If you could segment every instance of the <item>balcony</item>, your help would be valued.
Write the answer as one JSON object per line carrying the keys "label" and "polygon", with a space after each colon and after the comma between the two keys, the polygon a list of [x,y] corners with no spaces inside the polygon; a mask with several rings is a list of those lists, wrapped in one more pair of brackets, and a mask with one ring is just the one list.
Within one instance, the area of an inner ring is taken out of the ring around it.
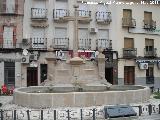
{"label": "balcony", "polygon": [[79,47],[78,45],[79,49],[84,50],[91,50],[91,39],[79,39]]}
{"label": "balcony", "polygon": [[69,38],[55,38],[54,37],[53,42],[52,44],[54,49],[60,49],[64,50],[67,49],[65,50],[69,49]]}
{"label": "balcony", "polygon": [[97,42],[97,49],[112,49],[112,40],[104,39],[97,39],[96,44]]}
{"label": "balcony", "polygon": [[144,49],[144,56],[147,57],[156,57],[157,55],[157,48],[154,48],[149,50],[145,48]]}
{"label": "balcony", "polygon": [[136,26],[136,20],[132,18],[122,18],[122,27],[124,27],[135,28]]}
{"label": "balcony", "polygon": [[22,48],[22,43],[14,43],[10,41],[8,42],[6,42],[0,43],[0,50],[7,50],[20,49]]}
{"label": "balcony", "polygon": [[31,40],[30,49],[35,50],[47,50],[47,38],[44,38],[35,37],[31,38]]}
{"label": "balcony", "polygon": [[69,16],[69,10],[65,9],[54,9],[53,12],[53,18],[55,22],[67,22],[68,20],[64,18]]}
{"label": "balcony", "polygon": [[84,19],[78,21],[81,23],[89,23],[91,20],[91,11],[83,10],[78,10],[78,15],[79,17],[83,17]]}
{"label": "balcony", "polygon": [[156,21],[150,20],[143,20],[144,24],[144,29],[151,30],[155,30],[156,28]]}
{"label": "balcony", "polygon": [[152,76],[146,76],[146,84],[154,84],[154,77]]}
{"label": "balcony", "polygon": [[110,24],[111,20],[112,22],[111,16],[111,12],[96,12],[96,22],[99,24]]}
{"label": "balcony", "polygon": [[31,19],[34,20],[47,20],[47,9],[41,8],[31,8]]}
{"label": "balcony", "polygon": [[127,59],[135,58],[137,55],[137,48],[123,48],[123,58],[129,58]]}

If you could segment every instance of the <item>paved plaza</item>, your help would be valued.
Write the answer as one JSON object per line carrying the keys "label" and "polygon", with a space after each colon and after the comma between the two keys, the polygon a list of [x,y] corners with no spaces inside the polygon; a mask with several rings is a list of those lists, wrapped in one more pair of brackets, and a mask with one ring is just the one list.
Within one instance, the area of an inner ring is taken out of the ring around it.
{"label": "paved plaza", "polygon": [[[3,114],[4,120],[13,120],[14,113],[15,111],[13,110],[16,110],[16,119],[19,120],[28,120],[28,115],[29,112],[30,120],[41,120],[41,113],[43,109],[43,120],[54,120],[55,118],[55,111],[56,113],[56,120],[69,120],[68,118],[68,114],[69,112],[70,120],[94,120],[93,117],[93,109],[95,109],[95,112],[96,120],[105,120],[104,117],[104,106],[99,106],[85,107],[81,108],[79,107],[73,108],[75,107],[69,108],[70,107],[62,108],[48,108],[38,109],[28,108],[20,106],[18,106],[12,103],[13,97],[11,96],[0,96],[0,103],[2,103],[3,104],[1,108],[3,110]],[[115,118],[111,120],[160,120],[159,108],[160,100],[152,98],[154,97],[152,96],[151,95],[151,99],[148,101],[144,103],[139,103],[129,104],[132,106],[137,106],[141,105],[142,107],[142,113],[140,117],[138,107],[133,107],[136,112],[138,116],[129,118]],[[152,113],[153,114],[149,115],[148,110],[148,106],[149,104],[153,105],[152,108]],[[81,117],[81,110],[82,112],[82,116],[84,117]],[[28,112],[27,114],[27,110]]]}

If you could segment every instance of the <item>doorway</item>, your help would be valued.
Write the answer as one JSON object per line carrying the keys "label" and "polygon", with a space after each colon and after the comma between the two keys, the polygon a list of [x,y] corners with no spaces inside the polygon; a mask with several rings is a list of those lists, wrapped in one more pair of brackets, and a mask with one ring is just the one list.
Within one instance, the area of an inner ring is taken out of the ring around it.
{"label": "doorway", "polygon": [[38,68],[36,67],[27,67],[27,87],[30,86],[38,86]]}
{"label": "doorway", "polygon": [[41,79],[41,83],[45,81],[44,80],[48,79],[47,78],[47,64],[41,64],[40,67],[41,73],[40,71]]}
{"label": "doorway", "polygon": [[112,84],[114,84],[113,79],[113,67],[109,68],[105,68],[105,77],[108,82]]}
{"label": "doorway", "polygon": [[124,66],[124,84],[127,85],[134,85],[135,83],[135,67],[133,66]]}

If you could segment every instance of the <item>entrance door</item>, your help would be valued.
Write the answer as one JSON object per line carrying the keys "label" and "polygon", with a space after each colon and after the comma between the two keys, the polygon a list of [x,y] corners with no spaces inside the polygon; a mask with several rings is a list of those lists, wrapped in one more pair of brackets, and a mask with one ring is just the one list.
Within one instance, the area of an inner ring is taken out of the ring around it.
{"label": "entrance door", "polygon": [[124,84],[127,85],[131,85],[135,84],[135,67],[133,66],[124,66]]}
{"label": "entrance door", "polygon": [[13,62],[4,62],[4,84],[8,86],[14,86],[15,84],[15,63]]}
{"label": "entrance door", "polygon": [[41,83],[45,81],[44,80],[48,79],[47,78],[47,64],[41,64],[40,67],[41,71],[40,75],[41,73]]}
{"label": "entrance door", "polygon": [[105,68],[105,77],[108,82],[112,84],[114,84],[113,81],[113,67],[111,68]]}
{"label": "entrance door", "polygon": [[38,72],[37,67],[27,67],[27,86],[37,86],[38,84]]}

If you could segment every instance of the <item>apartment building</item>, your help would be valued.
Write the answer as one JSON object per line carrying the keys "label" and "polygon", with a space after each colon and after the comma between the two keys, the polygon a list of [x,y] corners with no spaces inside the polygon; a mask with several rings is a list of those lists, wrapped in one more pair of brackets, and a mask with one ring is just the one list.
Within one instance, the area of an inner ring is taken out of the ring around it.
{"label": "apartment building", "polygon": [[[67,62],[68,57],[73,57],[73,50],[78,46],[78,54],[80,57],[84,56],[88,61],[92,61],[97,50],[103,49],[106,59],[105,79],[113,84],[122,84],[129,85],[133,84],[146,85],[152,87],[160,87],[160,60],[159,41],[158,43],[160,32],[159,28],[160,18],[157,13],[160,9],[159,5],[147,3],[147,1],[131,1],[123,0],[119,1],[101,0],[87,1],[89,0],[26,0],[25,2],[18,0],[18,10],[17,7],[17,0],[13,0],[15,4],[15,7],[19,13],[14,14],[11,12],[7,13],[1,12],[0,20],[1,24],[0,34],[1,50],[0,49],[1,56],[0,65],[1,72],[0,76],[1,76],[0,84],[7,84],[8,79],[12,79],[15,86],[28,86],[39,85],[47,79],[51,79],[54,75],[54,72],[58,74],[57,70],[64,67],[68,67]],[[10,77],[6,78],[7,70],[12,68],[14,74]],[[2,4],[0,4],[2,9],[9,11],[12,7],[9,7],[10,9],[6,9],[4,2],[8,0],[1,0]],[[57,79],[61,79],[62,75],[60,73]],[[24,17],[23,14],[23,2],[24,4]],[[62,73],[66,74],[65,68]],[[76,24],[75,20],[78,20],[78,25]],[[76,4],[79,8],[74,8]],[[11,29],[7,27],[12,26]],[[21,26],[23,21],[23,27]],[[76,38],[78,42],[76,43]],[[65,79],[62,79],[65,82]],[[15,23],[15,25],[11,24]]]}
{"label": "apartment building", "polygon": [[22,47],[21,45],[22,37],[23,25],[22,27],[23,21],[23,10],[24,0],[0,0],[0,85],[7,84],[5,85],[12,86],[20,86],[21,76],[21,53]]}
{"label": "apartment building", "polygon": [[[116,33],[116,37],[117,47],[115,48],[118,52],[119,56],[118,57],[118,83],[127,85],[134,84],[146,85],[148,86],[157,88],[160,87],[160,73],[159,64],[160,57],[159,59],[160,54],[159,47],[160,46],[159,41],[159,37],[160,33],[159,28],[160,18],[158,15],[158,11],[160,10],[160,6],[157,4],[151,4],[147,1],[139,1],[141,2],[132,1],[136,3],[134,5],[119,5],[115,8],[117,21],[116,22],[117,27],[114,27],[114,33]],[[121,1],[126,3],[129,2],[124,0],[124,1]]]}
{"label": "apartment building", "polygon": [[[23,85],[25,86],[38,85],[42,82],[49,77],[48,73],[51,65],[48,57],[51,56],[59,57],[57,53],[61,51],[62,52],[61,61],[62,64],[66,60],[66,56],[70,55],[70,57],[73,57],[73,50],[76,45],[75,40],[75,35],[77,32],[78,46],[77,44],[79,57],[83,55],[90,61],[92,56],[96,51],[101,48],[106,50],[106,56],[108,57],[107,64],[111,65],[106,69],[111,73],[114,69],[117,71],[117,63],[113,62],[112,57],[115,52],[112,47],[112,41],[110,38],[110,24],[112,20],[111,15],[112,14],[110,10],[109,5],[99,4],[95,5],[87,4],[87,1],[65,0],[27,0],[24,5],[24,9],[23,34],[23,42],[27,44],[22,48],[28,50],[28,55],[23,57],[27,59],[22,64],[22,75],[24,80]],[[117,77],[113,77],[111,74],[112,79],[110,81],[115,84],[117,83]],[[78,26],[76,30],[75,26],[75,20],[78,19]],[[74,5],[78,5],[77,11],[74,7]],[[31,59],[30,55],[35,57]],[[52,69],[56,69],[55,65]],[[36,67],[31,66],[35,65]],[[75,14],[77,15],[75,18]]]}

